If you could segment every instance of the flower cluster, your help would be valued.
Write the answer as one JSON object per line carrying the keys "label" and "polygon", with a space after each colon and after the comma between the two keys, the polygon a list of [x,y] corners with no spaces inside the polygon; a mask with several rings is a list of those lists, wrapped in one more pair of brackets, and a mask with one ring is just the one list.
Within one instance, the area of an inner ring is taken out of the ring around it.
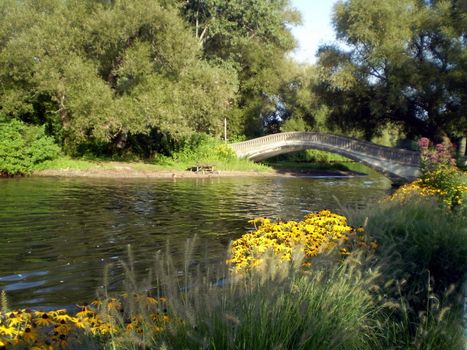
{"label": "flower cluster", "polygon": [[455,165],[455,159],[451,156],[454,152],[452,144],[447,141],[441,144],[437,144],[433,147],[431,147],[431,141],[427,138],[424,137],[419,140],[418,144],[421,152],[421,161],[422,171],[430,171],[436,168],[441,165]]}
{"label": "flower cluster", "polygon": [[[255,219],[249,222],[260,225],[255,231],[247,233],[232,243],[231,252],[231,258],[226,262],[233,267],[234,272],[246,271],[253,267],[259,266],[264,262],[265,254],[271,252],[282,261],[291,261],[294,253],[298,250],[305,258],[305,263],[309,265],[309,259],[321,252],[329,251],[336,246],[350,241],[350,237],[360,246],[376,249],[376,242],[367,243],[363,236],[357,237],[357,234],[363,232],[363,228],[355,229],[348,225],[346,217],[333,213],[327,209],[305,216],[303,221],[274,222],[269,219],[263,218]],[[340,254],[348,255],[350,245],[341,245]]]}
{"label": "flower cluster", "polygon": [[89,335],[105,337],[111,336],[116,337],[122,333],[129,332],[136,336],[141,336],[146,332],[157,333],[163,330],[164,326],[169,320],[166,311],[166,301],[163,297],[158,299],[141,295],[132,296],[133,301],[146,312],[131,314],[123,306],[128,302],[129,296],[125,295],[120,298],[109,298],[103,301],[97,300],[88,305],[78,306],[76,313],[70,313],[64,309],[45,312],[25,309],[4,313],[0,312],[0,349],[6,349],[11,347],[37,350],[44,349],[61,349],[66,348],[70,345],[79,345],[83,335]]}
{"label": "flower cluster", "polygon": [[413,195],[418,195],[423,197],[432,196],[436,196],[441,199],[448,207],[452,208],[462,206],[464,202],[467,187],[465,184],[465,176],[455,165],[455,161],[452,157],[453,151],[452,145],[448,142],[431,146],[430,140],[426,138],[421,138],[418,143],[421,151],[420,169],[421,173],[419,179],[413,183],[402,187],[391,197],[392,199],[403,200]]}
{"label": "flower cluster", "polygon": [[450,208],[464,205],[465,199],[467,192],[467,185],[459,183],[450,186],[450,191],[443,189],[427,185],[421,178],[411,183],[402,186],[393,194],[388,198],[392,201],[398,201],[403,202],[413,197],[428,197],[439,198]]}

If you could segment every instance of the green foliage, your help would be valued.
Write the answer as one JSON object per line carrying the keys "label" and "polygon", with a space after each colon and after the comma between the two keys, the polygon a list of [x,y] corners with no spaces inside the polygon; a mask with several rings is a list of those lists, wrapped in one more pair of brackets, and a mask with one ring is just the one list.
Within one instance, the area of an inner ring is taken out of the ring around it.
{"label": "green foliage", "polygon": [[30,173],[36,165],[46,160],[56,158],[59,153],[59,147],[56,145],[51,137],[45,135],[44,128],[35,126],[29,126],[17,120],[13,120],[8,122],[4,121],[0,121],[0,173],[9,175],[24,174]]}
{"label": "green foliage", "polygon": [[229,160],[235,158],[236,156],[233,150],[227,145],[220,141],[203,134],[195,134],[185,141],[185,142],[181,149],[173,155],[173,159],[182,161],[198,159],[204,160],[208,159],[219,160]]}
{"label": "green foliage", "polygon": [[215,165],[215,168],[221,170],[252,170],[267,171],[269,168],[263,165],[254,163],[244,159],[238,159],[232,148],[228,145],[217,139],[211,137],[205,134],[194,134],[190,137],[185,139],[180,147],[178,151],[173,152],[171,156],[160,156],[156,158],[155,164],[160,165],[170,166],[181,170],[185,170],[196,165]]}
{"label": "green foliage", "polygon": [[4,14],[0,36],[0,82],[3,87],[0,96],[2,112],[10,117],[50,126],[69,154],[78,154],[83,146],[98,145],[95,150],[107,148],[111,154],[127,148],[141,135],[150,136],[154,131],[174,140],[179,140],[194,132],[201,131],[217,136],[222,130],[222,120],[235,102],[238,88],[237,72],[226,62],[209,62],[200,58],[200,47],[174,6],[164,6],[158,1],[133,1],[121,0],[110,3],[90,1],[72,2],[40,0],[33,2],[4,2],[1,8]]}
{"label": "green foliage", "polygon": [[453,212],[439,205],[431,199],[418,197],[402,203],[395,201],[388,202],[375,209],[370,209],[355,216],[355,225],[367,221],[365,232],[370,237],[380,243],[380,247],[376,253],[386,280],[380,284],[385,286],[383,292],[398,301],[401,297],[408,302],[410,317],[418,317],[418,312],[427,311],[427,307],[434,302],[444,304],[444,306],[456,306],[467,266],[467,216],[465,210]]}
{"label": "green foliage", "polygon": [[[274,99],[287,76],[288,63],[285,55],[295,44],[288,25],[298,21],[298,14],[290,8],[288,1],[249,0],[248,5],[243,1],[148,1],[144,0],[90,1],[39,0],[35,1],[5,1],[1,3],[2,26],[0,30],[0,110],[9,117],[40,125],[44,124],[62,144],[67,154],[78,155],[90,151],[107,155],[134,152],[145,157],[151,157],[156,153],[166,153],[177,147],[177,143],[194,133],[202,132],[217,137],[222,133],[224,117],[229,120],[229,135],[240,138],[247,130],[251,135],[263,133],[262,118],[275,109]],[[167,139],[171,140],[167,151]]]}
{"label": "green foliage", "polygon": [[394,0],[379,2],[368,0],[349,0],[336,3],[333,20],[337,38],[349,48],[343,49],[337,46],[321,47],[319,64],[320,78],[314,89],[331,110],[329,122],[344,130],[363,130],[367,139],[379,135],[384,127],[390,125],[400,125],[409,136],[422,135],[439,138],[445,135],[452,137],[462,137],[466,131],[465,101],[466,61],[465,31],[467,18],[463,14],[466,10],[457,0],[431,1]]}
{"label": "green foliage", "polygon": [[430,147],[430,141],[426,138],[421,138],[419,144],[421,152],[420,171],[420,186],[425,187],[432,188],[440,191],[444,201],[450,208],[454,208],[463,204],[463,198],[466,194],[467,188],[466,176],[456,167],[453,152],[452,146],[448,141],[442,144],[438,144],[434,147]]}
{"label": "green foliage", "polygon": [[[463,336],[460,302],[463,295],[462,285],[467,264],[467,216],[465,210],[454,213],[439,205],[430,198],[413,197],[407,202],[387,202],[377,207],[354,215],[355,224],[366,222],[365,232],[370,238],[378,241],[380,245],[376,252],[375,262],[380,269],[382,279],[377,282],[380,287],[378,294],[384,304],[383,320],[384,335],[381,339],[382,348],[413,349],[461,349],[464,341]],[[374,268],[371,264],[365,268]]]}
{"label": "green foliage", "polygon": [[290,25],[300,23],[299,15],[290,5],[290,0],[244,0],[225,1],[215,0],[202,1],[198,0],[182,1],[181,14],[192,26],[193,31],[201,46],[204,57],[215,61],[219,60],[231,63],[238,75],[239,89],[237,108],[228,118],[229,122],[234,127],[230,130],[233,137],[245,134],[249,136],[255,136],[263,133],[263,120],[277,108],[277,96],[282,94],[281,89],[290,79],[290,72],[292,65],[285,55],[295,47],[295,42],[290,31]]}
{"label": "green foliage", "polygon": [[286,120],[281,126],[281,132],[298,131],[307,131],[308,127],[306,123],[302,118],[294,116]]}
{"label": "green foliage", "polygon": [[336,169],[345,170],[349,169],[342,163],[348,163],[353,161],[340,155],[324,151],[310,149],[277,156],[268,159],[266,163],[276,166],[285,167],[290,166],[300,168],[311,168],[315,167],[318,168],[321,164],[323,169],[327,167],[331,168],[334,164]]}

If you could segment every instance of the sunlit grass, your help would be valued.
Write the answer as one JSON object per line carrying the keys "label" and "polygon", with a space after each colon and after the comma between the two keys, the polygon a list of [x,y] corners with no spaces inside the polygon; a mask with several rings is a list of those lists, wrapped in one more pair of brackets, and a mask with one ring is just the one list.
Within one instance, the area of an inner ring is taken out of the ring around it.
{"label": "sunlit grass", "polygon": [[124,162],[110,161],[105,159],[99,160],[73,159],[69,157],[61,157],[57,159],[46,161],[35,166],[35,171],[48,170],[74,170],[79,171],[102,170],[124,171],[147,172],[155,172],[186,171],[197,165],[213,165],[215,171],[231,171],[254,172],[270,172],[274,171],[269,166],[243,159],[229,159],[221,160],[217,159],[201,158],[190,160],[174,160],[170,158],[166,158],[157,162],[146,162],[140,161]]}
{"label": "sunlit grass", "polygon": [[98,167],[100,163],[86,160],[74,159],[69,157],[63,156],[53,160],[48,160],[36,165],[34,170],[44,170],[48,169],[53,170],[60,170],[64,169],[77,170],[87,170]]}

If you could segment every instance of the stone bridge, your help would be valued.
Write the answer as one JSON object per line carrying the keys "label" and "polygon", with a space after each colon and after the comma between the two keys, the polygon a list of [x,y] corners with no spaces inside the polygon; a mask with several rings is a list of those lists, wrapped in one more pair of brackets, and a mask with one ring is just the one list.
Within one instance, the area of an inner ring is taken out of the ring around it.
{"label": "stone bridge", "polygon": [[255,161],[260,161],[281,154],[310,149],[315,149],[335,153],[346,157],[368,166],[384,174],[394,182],[407,182],[417,178],[419,171],[419,160],[420,156],[418,152],[382,146],[349,137],[327,134],[311,132],[287,132],[283,133],[273,134],[243,142],[235,143],[230,145],[236,153],[238,157],[245,158]]}

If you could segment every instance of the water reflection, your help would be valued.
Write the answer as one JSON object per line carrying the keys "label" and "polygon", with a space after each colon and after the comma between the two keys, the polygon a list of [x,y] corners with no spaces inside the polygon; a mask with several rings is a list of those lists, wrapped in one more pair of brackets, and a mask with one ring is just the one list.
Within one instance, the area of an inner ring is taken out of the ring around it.
{"label": "water reflection", "polygon": [[[67,179],[45,178],[6,179],[0,180],[0,289],[7,289],[12,306],[62,306],[91,299],[100,283],[105,265],[126,257],[127,244],[132,245],[139,267],[149,266],[155,251],[162,248],[168,239],[171,243],[171,249],[176,256],[181,256],[185,239],[198,235],[203,244],[208,244],[210,257],[215,258],[222,256],[229,241],[249,229],[247,220],[259,216],[293,219],[301,218],[305,212],[327,208],[339,211],[339,205],[361,207],[379,200],[390,187],[389,181],[379,176],[345,179],[276,178],[221,178],[168,180],[102,179]],[[121,277],[119,271],[115,270],[110,282],[117,288]]]}

